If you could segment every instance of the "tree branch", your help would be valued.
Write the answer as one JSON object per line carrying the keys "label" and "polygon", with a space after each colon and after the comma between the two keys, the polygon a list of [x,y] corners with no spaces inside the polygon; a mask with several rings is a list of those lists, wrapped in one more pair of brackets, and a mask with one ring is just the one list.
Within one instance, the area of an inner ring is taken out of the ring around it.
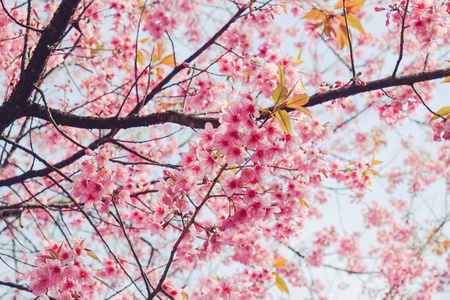
{"label": "tree branch", "polygon": [[38,84],[44,73],[48,60],[51,56],[62,39],[65,31],[72,18],[75,13],[77,7],[81,0],[63,0],[54,14],[49,24],[42,32],[42,34],[24,73],[21,76],[19,81],[13,90],[9,98],[0,108],[0,133],[13,122],[19,118],[24,116],[23,111],[29,106],[30,102],[29,98],[34,89],[34,86]]}
{"label": "tree branch", "polygon": [[[144,116],[140,116],[132,115],[127,117],[119,118],[112,117],[108,118],[78,116],[54,109],[49,109],[55,122],[59,125],[91,129],[123,129],[135,127],[141,127],[170,122],[193,128],[204,128],[209,121],[215,128],[220,125],[218,118],[206,117],[201,117],[191,114],[187,114],[177,111],[168,111],[155,113]],[[387,77],[383,79],[367,82],[366,85],[351,85],[312,95],[305,107],[315,106],[336,99],[389,87],[405,85],[411,86],[413,84],[419,82],[427,81],[450,76],[450,68],[431,71],[425,71],[418,73],[396,77]],[[51,122],[48,111],[44,106],[32,102],[24,115],[29,116],[37,117]],[[293,109],[286,108],[287,111],[293,111]]]}

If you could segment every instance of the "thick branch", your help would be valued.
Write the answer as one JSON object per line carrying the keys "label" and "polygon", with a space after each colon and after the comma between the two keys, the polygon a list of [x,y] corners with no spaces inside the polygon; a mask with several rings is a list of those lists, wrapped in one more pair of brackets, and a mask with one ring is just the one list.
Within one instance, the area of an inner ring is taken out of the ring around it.
{"label": "thick branch", "polygon": [[35,84],[38,84],[44,73],[46,65],[49,59],[62,39],[65,31],[75,12],[77,7],[81,0],[63,0],[59,6],[47,27],[42,31],[42,35],[35,49],[26,69],[11,94],[9,98],[0,108],[0,134],[8,126],[17,119],[24,116],[23,112],[29,105],[29,99],[34,89]]}
{"label": "thick branch", "polygon": [[398,77],[388,77],[386,78],[368,82],[364,85],[351,85],[322,93],[316,94],[311,96],[309,102],[304,106],[309,107],[324,103],[332,100],[362,93],[390,87],[406,85],[410,86],[415,83],[420,82],[428,81],[445,77],[450,75],[450,68],[428,71]]}
{"label": "thick branch", "polygon": [[[218,118],[207,118],[189,114],[184,114],[178,111],[169,111],[151,114],[144,116],[136,116],[134,115],[122,118],[105,118],[78,116],[60,111],[55,109],[50,109],[51,114],[57,124],[62,125],[80,128],[99,129],[122,129],[160,124],[170,122],[193,128],[204,128],[206,123],[210,122],[215,128],[220,125]],[[415,83],[432,80],[445,77],[450,75],[450,68],[431,71],[426,71],[414,74],[397,77],[388,77],[383,79],[367,82],[366,85],[351,85],[322,93],[318,93],[311,96],[309,101],[304,107],[309,107],[324,103],[336,99],[384,88],[405,85],[410,86]],[[51,122],[47,111],[44,106],[33,103],[24,115],[37,117]],[[287,109],[288,111],[293,109]]]}
{"label": "thick branch", "polygon": [[[106,118],[79,116],[67,113],[54,109],[49,109],[54,120],[58,125],[92,129],[122,129],[136,127],[140,127],[166,123],[170,122],[194,128],[204,128],[207,122],[211,122],[213,126],[218,127],[219,123],[217,118],[204,118],[189,114],[184,114],[178,111],[173,111],[159,112],[144,116],[131,115],[127,117],[119,118],[114,117]],[[51,121],[47,111],[45,107],[34,102],[27,111],[25,116],[34,116],[49,121]]]}

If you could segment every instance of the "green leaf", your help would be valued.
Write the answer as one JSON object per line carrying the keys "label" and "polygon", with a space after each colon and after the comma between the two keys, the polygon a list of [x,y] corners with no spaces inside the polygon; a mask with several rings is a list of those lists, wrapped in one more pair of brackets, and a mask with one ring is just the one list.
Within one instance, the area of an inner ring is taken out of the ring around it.
{"label": "green leaf", "polygon": [[282,85],[278,85],[274,92],[273,92],[272,96],[275,105],[282,103],[286,98],[288,91],[286,87]]}
{"label": "green leaf", "polygon": [[279,65],[279,78],[280,84],[284,87],[286,87],[285,76],[284,72],[280,64]]}
{"label": "green leaf", "polygon": [[289,290],[283,278],[281,278],[277,272],[273,272],[273,273],[276,277],[276,279],[275,283],[278,288],[282,291],[287,293],[288,294],[289,294]]}
{"label": "green leaf", "polygon": [[306,109],[302,107],[299,107],[295,108],[295,109],[300,111],[312,118],[312,116],[310,112]]}
{"label": "green leaf", "polygon": [[298,65],[302,64],[304,61],[301,60],[302,50],[302,48],[300,48],[300,51],[296,60],[295,63]]}
{"label": "green leaf", "polygon": [[280,124],[283,130],[283,131],[287,133],[291,131],[290,117],[288,113],[285,110],[275,111],[275,116]]}
{"label": "green leaf", "polygon": [[287,93],[286,99],[290,97],[291,94],[295,88],[298,82],[298,80],[291,89],[288,94]]}
{"label": "green leaf", "polygon": [[298,108],[303,106],[309,102],[309,96],[306,94],[299,94],[292,96],[288,101],[286,105],[287,107],[292,108],[298,109]]}
{"label": "green leaf", "polygon": [[358,18],[351,14],[347,14],[347,20],[349,25],[357,29],[361,34],[365,35],[365,32]]}

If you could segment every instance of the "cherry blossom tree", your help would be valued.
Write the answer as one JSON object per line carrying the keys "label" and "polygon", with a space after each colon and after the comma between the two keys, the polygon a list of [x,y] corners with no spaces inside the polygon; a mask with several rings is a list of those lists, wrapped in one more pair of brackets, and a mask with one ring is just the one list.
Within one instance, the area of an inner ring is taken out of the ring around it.
{"label": "cherry blossom tree", "polygon": [[281,0],[135,1],[113,0],[12,1],[0,0],[0,65],[1,71],[0,134],[1,299],[268,299],[275,297],[298,299],[354,298],[377,299],[430,299],[449,290],[450,277],[449,232],[450,153],[449,90],[450,1],[444,0]]}

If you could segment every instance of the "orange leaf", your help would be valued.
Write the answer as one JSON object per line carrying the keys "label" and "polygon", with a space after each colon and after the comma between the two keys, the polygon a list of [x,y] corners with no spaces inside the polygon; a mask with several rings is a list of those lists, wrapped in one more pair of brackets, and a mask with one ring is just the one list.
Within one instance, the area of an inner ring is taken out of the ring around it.
{"label": "orange leaf", "polygon": [[87,88],[89,88],[90,83],[89,80],[83,80],[85,81],[82,80],[83,85]]}
{"label": "orange leaf", "polygon": [[162,64],[172,67],[176,67],[175,66],[174,54],[173,53],[169,55],[164,57],[161,61]]}
{"label": "orange leaf", "polygon": [[157,54],[157,58],[159,61],[162,57],[163,53],[162,45],[158,42],[156,42],[157,49],[156,56]]}
{"label": "orange leaf", "polygon": [[346,26],[341,23],[339,26],[338,32],[337,37],[338,35],[339,46],[340,44],[341,50],[346,44],[349,48],[350,46],[350,44],[347,33],[347,29]]}
{"label": "orange leaf", "polygon": [[284,258],[278,258],[278,260],[277,258],[273,264],[273,267],[278,268],[286,268],[285,263],[286,265],[287,260]]}
{"label": "orange leaf", "polygon": [[[366,0],[355,0],[353,1],[346,1],[346,6],[348,14],[349,13],[354,12],[364,5],[365,1]],[[343,1],[341,1],[336,4],[335,9],[338,9],[343,8]]]}
{"label": "orange leaf", "polygon": [[327,18],[324,25],[324,34],[329,37],[331,34],[332,32],[334,37],[335,35],[336,37],[336,32],[334,28],[332,23],[331,18]]}
{"label": "orange leaf", "polygon": [[435,120],[436,119],[440,117],[438,116],[441,116],[445,118],[448,118],[448,115],[450,115],[450,106],[447,106],[443,107],[435,113],[438,115],[434,115],[431,119],[431,120]]}
{"label": "orange leaf", "polygon": [[97,257],[95,253],[87,249],[85,249],[88,256],[89,256],[95,259],[101,263],[101,260]]}
{"label": "orange leaf", "polygon": [[305,200],[301,198],[299,199],[301,200],[299,200],[302,206],[304,206],[308,208],[309,208],[309,206]]}
{"label": "orange leaf", "polygon": [[306,14],[303,18],[307,19],[316,20],[322,20],[326,19],[326,14],[322,11],[317,9],[313,9],[312,11]]}
{"label": "orange leaf", "polygon": [[287,101],[286,107],[295,108],[301,107],[308,103],[309,101],[309,96],[306,94],[298,94],[293,96]]}
{"label": "orange leaf", "polygon": [[184,299],[189,300],[189,298],[188,294],[184,291],[182,291],[181,294],[183,298]]}
{"label": "orange leaf", "polygon": [[273,273],[276,277],[276,279],[275,283],[278,288],[282,291],[287,292],[285,293],[289,294],[289,290],[284,280],[284,279],[281,278],[277,272],[273,272]]}
{"label": "orange leaf", "polygon": [[450,82],[450,76],[446,77],[442,82],[442,83],[449,82]]}
{"label": "orange leaf", "polygon": [[447,251],[449,249],[450,245],[450,241],[448,240],[444,240],[446,241],[443,241],[442,245],[443,245],[445,250]]}
{"label": "orange leaf", "polygon": [[141,51],[137,51],[137,55],[136,59],[137,61],[141,66],[144,65],[145,59],[142,52]]}
{"label": "orange leaf", "polygon": [[368,169],[369,171],[381,179],[382,179],[381,175],[375,170],[373,169]]}

